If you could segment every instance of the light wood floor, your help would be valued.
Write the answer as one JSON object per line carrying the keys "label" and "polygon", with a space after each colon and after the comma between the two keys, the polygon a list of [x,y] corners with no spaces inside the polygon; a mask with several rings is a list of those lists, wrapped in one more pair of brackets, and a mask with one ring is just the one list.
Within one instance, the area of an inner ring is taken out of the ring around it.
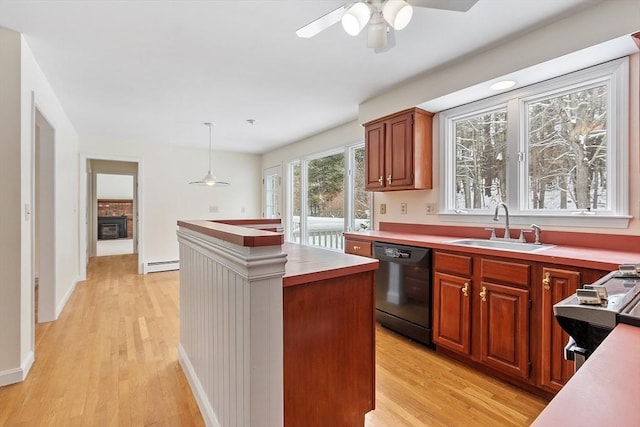
{"label": "light wood floor", "polygon": [[[88,280],[79,284],[57,322],[36,325],[36,361],[25,382],[0,388],[0,426],[202,426],[203,422],[185,378],[178,364],[176,351],[179,334],[178,293],[178,272],[137,275],[135,254],[94,258],[90,263]],[[464,426],[529,425],[547,403],[542,399],[483,375],[394,334],[383,328],[377,328],[376,410],[366,415],[365,427],[430,426]]]}
{"label": "light wood floor", "polygon": [[136,255],[93,258],[88,268],[89,276],[87,281],[79,283],[59,319],[36,327],[36,360],[25,382],[0,388],[0,426],[200,426],[204,424],[177,360],[177,347],[179,334],[178,289],[178,272],[149,274],[145,276],[136,275]]}

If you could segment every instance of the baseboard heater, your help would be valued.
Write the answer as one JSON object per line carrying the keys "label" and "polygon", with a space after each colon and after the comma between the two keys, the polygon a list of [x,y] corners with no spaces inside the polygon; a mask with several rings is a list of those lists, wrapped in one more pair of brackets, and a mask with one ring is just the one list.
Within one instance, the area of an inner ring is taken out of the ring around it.
{"label": "baseboard heater", "polygon": [[179,264],[179,260],[173,260],[171,261],[145,262],[143,265],[143,274],[166,271],[177,270],[180,268]]}

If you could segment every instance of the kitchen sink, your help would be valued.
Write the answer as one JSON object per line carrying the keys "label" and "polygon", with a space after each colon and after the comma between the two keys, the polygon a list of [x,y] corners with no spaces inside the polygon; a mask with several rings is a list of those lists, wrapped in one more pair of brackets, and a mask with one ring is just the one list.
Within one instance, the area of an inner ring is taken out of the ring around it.
{"label": "kitchen sink", "polygon": [[539,252],[553,247],[556,245],[549,245],[545,244],[537,245],[533,243],[526,243],[514,241],[478,239],[462,239],[447,241],[446,243],[458,245],[504,250],[520,252]]}

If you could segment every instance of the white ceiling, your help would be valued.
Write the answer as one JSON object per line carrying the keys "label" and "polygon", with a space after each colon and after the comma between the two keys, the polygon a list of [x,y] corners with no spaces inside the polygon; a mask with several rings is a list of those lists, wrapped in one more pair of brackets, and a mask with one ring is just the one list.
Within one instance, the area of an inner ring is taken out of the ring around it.
{"label": "white ceiling", "polygon": [[[0,0],[0,25],[22,33],[76,129],[82,135],[146,142],[207,147],[207,130],[202,122],[215,121],[214,149],[261,153],[356,119],[360,103],[417,74],[540,27],[548,22],[597,3],[593,0],[481,0],[466,13],[416,8],[411,22],[405,30],[396,33],[396,47],[378,55],[366,47],[366,31],[355,37],[347,36],[339,23],[311,39],[300,39],[295,34],[296,29],[345,3],[341,0],[88,1],[62,1]],[[252,127],[246,119],[256,119]]]}

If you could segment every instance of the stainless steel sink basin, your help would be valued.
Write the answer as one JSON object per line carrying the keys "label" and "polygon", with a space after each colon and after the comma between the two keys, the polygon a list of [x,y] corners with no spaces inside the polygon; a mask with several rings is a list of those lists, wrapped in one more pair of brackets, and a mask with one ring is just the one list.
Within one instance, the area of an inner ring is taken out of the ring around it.
{"label": "stainless steel sink basin", "polygon": [[476,247],[522,252],[539,252],[553,247],[556,245],[538,245],[531,243],[524,243],[511,241],[478,239],[460,239],[449,241],[447,243],[452,244]]}

